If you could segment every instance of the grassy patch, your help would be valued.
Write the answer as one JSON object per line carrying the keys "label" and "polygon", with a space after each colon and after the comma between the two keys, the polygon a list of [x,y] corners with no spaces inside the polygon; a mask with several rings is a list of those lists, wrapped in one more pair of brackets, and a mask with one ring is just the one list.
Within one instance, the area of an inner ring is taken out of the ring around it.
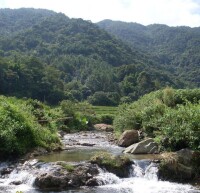
{"label": "grassy patch", "polygon": [[92,108],[94,111],[96,115],[106,115],[104,114],[111,115],[116,115],[117,113],[118,108],[117,107],[105,106],[92,106]]}
{"label": "grassy patch", "polygon": [[73,172],[75,168],[76,167],[70,164],[64,163],[59,164],[65,169],[70,172]]}
{"label": "grassy patch", "polygon": [[93,163],[97,164],[101,167],[105,168],[110,172],[115,173],[117,176],[122,177],[127,177],[129,173],[129,168],[132,163],[132,162],[129,158],[124,155],[120,156],[115,156],[107,152],[99,152],[91,158],[91,163]]}

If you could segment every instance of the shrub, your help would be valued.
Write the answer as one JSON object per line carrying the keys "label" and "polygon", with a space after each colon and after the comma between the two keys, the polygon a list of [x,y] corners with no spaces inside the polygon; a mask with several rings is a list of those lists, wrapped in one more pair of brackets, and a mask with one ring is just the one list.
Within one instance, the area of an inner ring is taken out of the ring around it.
{"label": "shrub", "polygon": [[24,101],[13,98],[0,97],[0,123],[1,121],[0,128],[0,157],[3,158],[10,156],[17,156],[22,155],[32,148],[39,146],[41,146],[49,149],[54,148],[59,144],[59,140],[54,130],[49,128],[45,126],[41,126],[37,121],[37,117],[32,114],[32,106]]}
{"label": "shrub", "polygon": [[94,122],[96,121],[93,115],[94,115],[94,112],[90,104],[86,102],[77,103],[72,101],[66,100],[65,100],[60,103],[60,107],[62,112],[62,116],[68,118],[64,123],[60,124],[59,127],[60,128],[67,131],[72,130],[84,130],[88,129],[91,125],[94,120]]}
{"label": "shrub", "polygon": [[104,114],[100,116],[101,123],[109,124],[113,124],[114,116],[112,115],[106,114]]}
{"label": "shrub", "polygon": [[163,135],[169,139],[168,144],[164,145],[171,148],[169,149],[176,150],[181,149],[187,147],[197,150],[200,150],[200,143],[199,145],[200,137],[200,104],[192,104],[192,103],[188,101],[186,105],[180,105],[175,109],[166,109],[166,111],[160,122],[161,122],[160,127],[161,132],[162,131]]}
{"label": "shrub", "polygon": [[92,96],[88,97],[88,102],[93,105],[108,106],[114,106],[118,105],[119,101],[119,96],[114,92],[109,93],[101,91],[97,91],[99,92],[95,92]]}
{"label": "shrub", "polygon": [[192,90],[188,89],[184,90],[174,90],[170,88],[166,88],[166,89],[153,92],[144,96],[137,101],[129,105],[125,104],[119,107],[119,111],[118,114],[114,120],[114,127],[117,133],[121,132],[125,129],[140,129],[146,132],[149,136],[154,137],[161,143],[163,149],[176,150],[187,147],[192,149],[199,150],[200,148],[199,139],[200,141],[200,105],[198,101],[200,97],[200,89],[196,89]]}
{"label": "shrub", "polygon": [[164,89],[163,92],[162,98],[165,105],[169,106],[170,107],[174,107],[175,105],[175,93],[174,89],[173,89],[169,87],[168,87]]}

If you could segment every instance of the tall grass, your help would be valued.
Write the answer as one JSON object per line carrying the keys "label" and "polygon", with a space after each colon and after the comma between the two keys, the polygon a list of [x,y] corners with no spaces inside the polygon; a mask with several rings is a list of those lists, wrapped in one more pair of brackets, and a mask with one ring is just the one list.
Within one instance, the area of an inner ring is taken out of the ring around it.
{"label": "tall grass", "polygon": [[49,149],[54,148],[58,143],[59,145],[59,140],[56,134],[56,130],[54,128],[47,125],[43,126],[39,124],[37,118],[33,113],[33,106],[29,102],[21,100],[14,98],[9,98],[2,96],[0,98],[0,152],[1,158],[12,156],[19,156],[24,154],[31,149],[38,146],[44,147]]}
{"label": "tall grass", "polygon": [[198,150],[200,150],[200,105],[199,101],[200,97],[200,89],[195,89],[175,90],[170,88],[166,88],[166,89],[150,93],[144,96],[137,101],[129,105],[123,105],[119,107],[119,113],[116,117],[114,121],[114,125],[117,133],[122,132],[127,129],[139,129],[143,131],[148,135],[152,137],[156,137],[157,141],[166,149],[176,150],[187,147]]}

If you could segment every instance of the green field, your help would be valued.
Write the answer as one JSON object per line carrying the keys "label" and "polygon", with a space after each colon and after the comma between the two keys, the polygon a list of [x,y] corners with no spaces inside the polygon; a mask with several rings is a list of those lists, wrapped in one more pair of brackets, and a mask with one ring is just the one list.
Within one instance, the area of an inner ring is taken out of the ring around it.
{"label": "green field", "polygon": [[92,108],[94,111],[96,115],[101,115],[105,114],[112,115],[116,115],[118,108],[119,107],[107,106],[92,106]]}

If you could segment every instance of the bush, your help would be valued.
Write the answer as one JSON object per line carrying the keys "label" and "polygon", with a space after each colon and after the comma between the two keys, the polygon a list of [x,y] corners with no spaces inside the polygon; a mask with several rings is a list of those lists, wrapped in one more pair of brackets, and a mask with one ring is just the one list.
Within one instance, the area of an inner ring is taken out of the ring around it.
{"label": "bush", "polygon": [[162,98],[165,105],[169,106],[170,107],[174,107],[175,105],[175,93],[174,89],[173,89],[169,87],[167,87],[167,88],[163,90]]}
{"label": "bush", "polygon": [[62,113],[61,113],[63,117],[66,117],[66,119],[59,127],[63,130],[65,130],[69,132],[71,130],[75,131],[80,130],[84,130],[88,129],[91,125],[94,120],[95,122],[95,119],[93,115],[94,113],[90,104],[86,102],[77,103],[72,101],[66,100],[65,100],[60,103],[60,106]]}
{"label": "bush", "polygon": [[0,97],[0,123],[1,121],[0,128],[0,157],[3,158],[10,156],[18,156],[24,154],[32,148],[39,146],[51,149],[56,147],[55,146],[59,145],[59,140],[53,128],[49,129],[49,128],[45,126],[41,126],[37,121],[37,116],[33,115],[32,110],[33,106],[29,105],[24,101],[13,98]]}
{"label": "bush", "polygon": [[103,123],[108,124],[113,124],[114,116],[112,115],[106,114],[104,114],[100,116],[100,120],[102,120],[99,122]]}
{"label": "bush", "polygon": [[136,109],[132,109],[132,107],[130,105],[124,104],[120,106],[119,106],[118,110],[118,114],[115,118],[113,122],[115,130],[118,133],[122,133],[124,130],[137,129],[141,128],[141,112]]}
{"label": "bush", "polygon": [[99,92],[95,92],[93,96],[88,97],[88,102],[93,105],[108,106],[114,106],[118,105],[119,101],[119,97],[115,92],[111,93],[113,92],[108,93],[110,92],[97,91]]}
{"label": "bush", "polygon": [[146,132],[148,136],[155,137],[161,144],[164,149],[174,150],[178,150],[187,147],[196,150],[200,149],[199,139],[200,141],[200,105],[197,99],[199,99],[200,89],[188,90],[174,90],[170,88],[166,88],[166,89],[150,93],[144,96],[137,101],[129,105],[125,104],[120,106],[118,114],[114,120],[114,127],[117,133],[122,132],[126,129],[140,129]]}
{"label": "bush", "polygon": [[200,150],[200,143],[199,145],[200,137],[200,104],[192,104],[192,103],[188,101],[186,105],[180,105],[175,109],[173,109],[167,108],[165,113],[163,117],[160,120],[160,129],[164,137],[168,138],[168,143],[164,145],[166,146],[164,147],[169,148],[173,150],[177,150],[188,147],[193,149],[196,150]]}

